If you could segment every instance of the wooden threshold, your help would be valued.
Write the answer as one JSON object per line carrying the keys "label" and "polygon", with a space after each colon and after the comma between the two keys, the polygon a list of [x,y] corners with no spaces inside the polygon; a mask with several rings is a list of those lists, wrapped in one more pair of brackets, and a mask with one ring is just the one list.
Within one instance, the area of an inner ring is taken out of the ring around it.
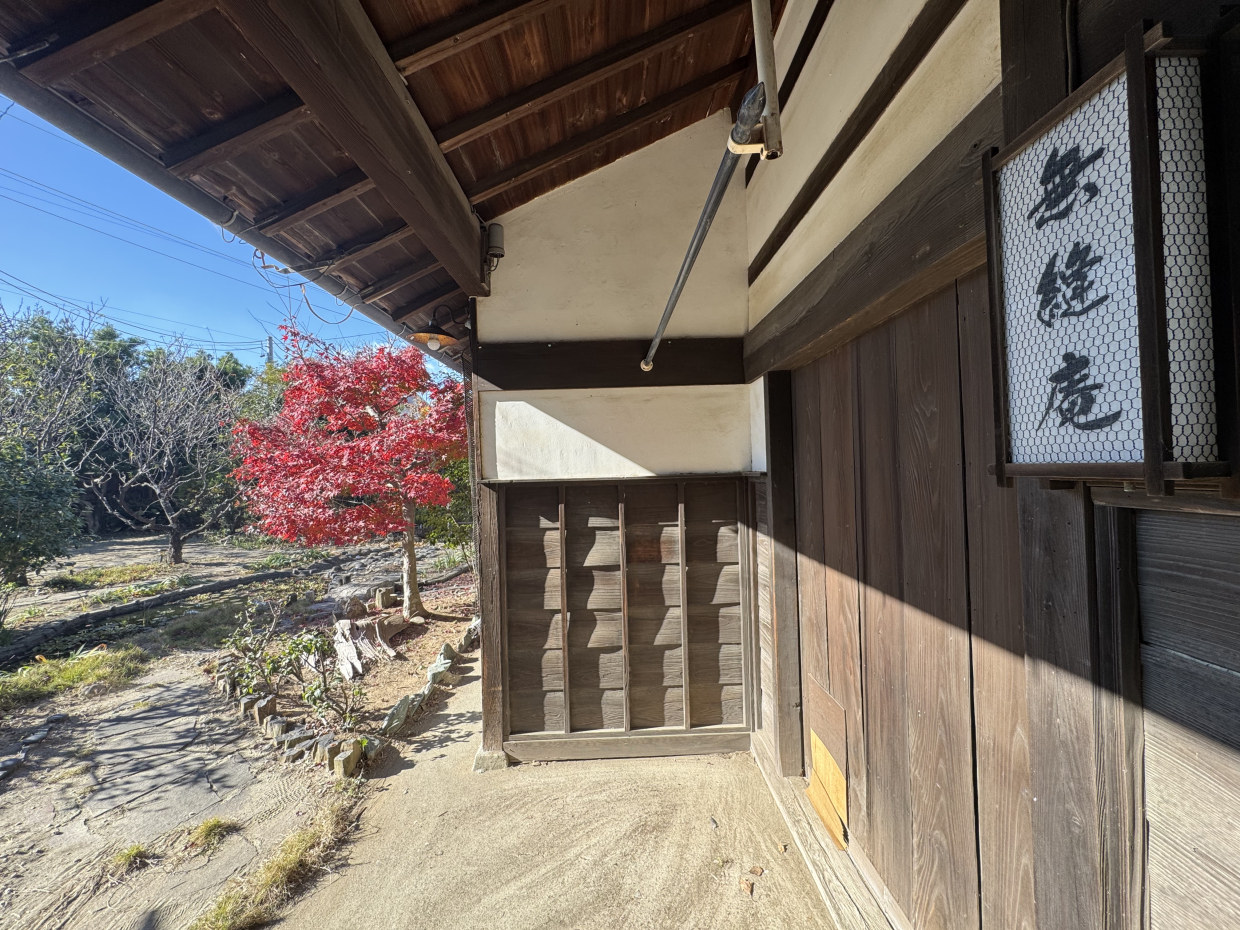
{"label": "wooden threshold", "polygon": [[705,729],[692,732],[677,731],[650,735],[619,731],[593,736],[556,734],[526,735],[506,740],[503,744],[504,751],[512,758],[522,762],[661,757],[749,751],[751,733],[744,727]]}

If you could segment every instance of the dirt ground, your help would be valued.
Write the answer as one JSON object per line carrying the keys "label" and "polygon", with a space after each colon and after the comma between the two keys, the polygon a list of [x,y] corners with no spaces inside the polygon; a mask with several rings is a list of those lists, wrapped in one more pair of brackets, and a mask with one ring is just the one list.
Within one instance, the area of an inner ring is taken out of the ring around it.
{"label": "dirt ground", "polygon": [[[0,803],[0,924],[11,930],[181,928],[212,903],[227,880],[271,852],[284,837],[303,825],[335,783],[319,768],[278,763],[269,744],[238,720],[235,707],[216,696],[193,657],[183,655],[166,659],[130,687],[103,697],[63,696],[11,716],[0,733],[0,747],[7,755],[18,738],[40,726],[55,712],[68,718],[52,726],[49,736],[29,750],[29,760],[5,784]],[[215,816],[238,826],[215,850],[203,851],[187,846],[189,830]],[[119,873],[114,858],[136,844],[144,851],[140,867]]]}
{"label": "dirt ground", "polygon": [[[476,775],[470,769],[479,744],[480,696],[475,655],[448,700],[416,727],[405,751],[378,759],[369,784],[376,793],[362,814],[359,838],[348,849],[348,860],[301,899],[278,926],[287,930],[318,930],[323,927],[380,927],[386,930],[467,930],[498,925],[507,930],[672,930],[679,927],[700,930],[802,930],[831,927],[816,889],[752,759],[747,755],[539,764]],[[741,886],[742,878],[754,882],[752,897]]]}
{"label": "dirt ground", "polygon": [[[103,593],[125,585],[95,588],[89,591],[55,591],[40,587],[40,583],[50,577],[74,571],[135,565],[160,565],[160,556],[166,546],[164,536],[119,536],[86,543],[71,551],[67,558],[45,568],[42,573],[33,576],[31,585],[15,598],[10,610],[9,623],[24,632],[42,623],[60,619],[91,608],[85,601],[87,596]],[[163,566],[169,574],[189,574],[199,583],[240,576],[246,573],[246,567],[279,550],[247,550],[213,543],[201,537],[194,537],[186,543],[183,552],[185,565]]]}
{"label": "dirt ground", "polygon": [[[97,696],[72,691],[0,716],[0,758],[16,755],[24,738],[47,728],[47,736],[27,749],[27,759],[0,787],[0,927],[27,930],[60,928],[178,930],[211,905],[232,879],[252,871],[344,785],[310,762],[283,763],[274,747],[216,691],[206,673],[240,596],[271,596],[272,582],[183,602],[180,617],[122,639],[106,637],[109,646],[135,642],[156,657],[146,674],[128,686]],[[423,590],[430,608],[462,618],[416,624],[395,637],[398,658],[371,666],[363,680],[361,733],[374,733],[397,698],[422,688],[427,668],[444,642],[458,642],[477,604],[473,576],[469,573]],[[192,829],[217,816],[234,826],[217,848],[202,850],[188,844]],[[135,845],[143,849],[139,867],[118,872],[116,856]],[[396,736],[385,750],[392,759],[412,755],[419,748]],[[423,713],[430,714],[444,703],[442,691],[429,700]],[[307,708],[285,702],[280,709],[304,717]]]}

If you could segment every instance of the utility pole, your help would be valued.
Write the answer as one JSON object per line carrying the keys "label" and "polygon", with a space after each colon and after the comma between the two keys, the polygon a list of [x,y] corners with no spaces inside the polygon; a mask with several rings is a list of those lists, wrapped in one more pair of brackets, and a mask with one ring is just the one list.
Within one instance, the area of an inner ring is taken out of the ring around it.
{"label": "utility pole", "polygon": [[267,336],[267,364],[270,365],[274,363],[274,356],[273,337],[270,335]]}

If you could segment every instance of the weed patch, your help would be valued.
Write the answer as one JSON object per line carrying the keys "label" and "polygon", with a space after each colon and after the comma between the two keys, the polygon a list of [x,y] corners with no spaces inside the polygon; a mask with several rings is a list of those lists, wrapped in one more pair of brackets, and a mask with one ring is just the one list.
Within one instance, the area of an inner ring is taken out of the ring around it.
{"label": "weed patch", "polygon": [[205,853],[209,853],[218,847],[226,837],[240,829],[240,823],[216,817],[205,820],[191,831],[187,843],[189,847]]}
{"label": "weed patch", "polygon": [[328,802],[310,825],[290,835],[270,859],[254,872],[224,892],[211,909],[192,923],[189,930],[247,930],[272,921],[305,883],[325,864],[330,861],[346,833],[353,805],[352,799],[342,797]]}
{"label": "weed patch", "polygon": [[149,563],[88,569],[78,572],[73,571],[53,576],[41,582],[41,586],[56,591],[77,591],[117,585],[131,585],[167,574],[169,569],[164,565]]}
{"label": "weed patch", "polygon": [[150,851],[140,844],[136,843],[114,855],[110,863],[112,873],[117,876],[124,875],[142,868],[149,864],[154,858]]}
{"label": "weed patch", "polygon": [[33,703],[53,695],[95,683],[102,683],[111,688],[125,684],[141,672],[149,660],[146,652],[127,645],[114,651],[96,650],[81,652],[65,658],[40,661],[0,675],[0,714]]}
{"label": "weed patch", "polygon": [[104,606],[110,604],[121,603],[190,586],[197,583],[197,578],[188,574],[181,574],[151,582],[133,584],[92,595],[86,598],[85,602],[92,606]]}

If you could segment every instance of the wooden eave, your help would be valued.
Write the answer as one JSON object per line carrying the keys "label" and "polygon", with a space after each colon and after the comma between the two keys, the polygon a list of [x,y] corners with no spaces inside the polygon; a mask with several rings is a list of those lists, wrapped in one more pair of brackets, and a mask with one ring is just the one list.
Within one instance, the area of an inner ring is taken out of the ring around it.
{"label": "wooden eave", "polygon": [[[446,304],[456,315],[471,295],[487,294],[490,283],[481,256],[481,223],[724,109],[753,81],[749,0],[517,0],[288,0],[0,0],[0,45],[12,63],[0,64],[93,120],[168,172],[236,213],[231,231],[281,246],[294,270],[329,276],[347,290],[345,298],[394,331],[410,333]],[[437,320],[457,336],[465,333],[440,309]]]}

